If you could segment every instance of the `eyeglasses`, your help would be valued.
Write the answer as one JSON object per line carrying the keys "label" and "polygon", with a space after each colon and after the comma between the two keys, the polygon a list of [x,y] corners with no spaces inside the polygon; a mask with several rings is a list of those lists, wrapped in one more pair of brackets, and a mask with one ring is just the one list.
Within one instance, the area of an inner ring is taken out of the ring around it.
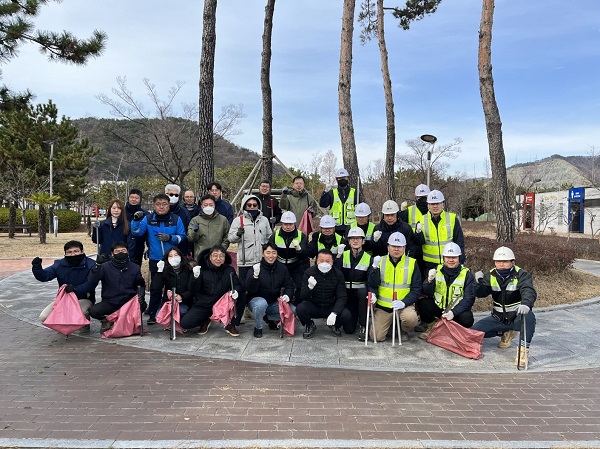
{"label": "eyeglasses", "polygon": [[169,203],[162,202],[158,202],[153,204],[156,206],[159,207],[169,207]]}
{"label": "eyeglasses", "polygon": [[175,193],[168,193],[167,195],[171,197],[179,197],[179,194]]}
{"label": "eyeglasses", "polygon": [[246,203],[246,208],[258,208],[258,204],[256,203]]}
{"label": "eyeglasses", "polygon": [[211,258],[219,259],[223,258],[223,259],[225,258],[225,254],[218,252],[210,255]]}

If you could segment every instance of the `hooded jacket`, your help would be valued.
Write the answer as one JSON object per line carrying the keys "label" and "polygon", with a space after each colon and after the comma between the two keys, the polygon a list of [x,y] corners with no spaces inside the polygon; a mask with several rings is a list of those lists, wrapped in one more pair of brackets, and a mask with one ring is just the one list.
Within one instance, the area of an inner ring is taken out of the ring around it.
{"label": "hooded jacket", "polygon": [[231,264],[232,260],[230,255],[226,253],[225,263],[218,267],[212,264],[209,258],[210,248],[203,251],[199,254],[199,258],[201,267],[201,275],[195,283],[194,290],[195,288],[194,305],[204,307],[212,307],[226,292],[231,291],[232,287],[231,283],[233,282],[233,289],[237,291],[240,297],[244,294],[242,286],[236,273]]}
{"label": "hooded jacket", "polygon": [[313,217],[317,210],[318,205],[314,198],[304,189],[300,192],[294,189],[290,189],[288,193],[283,195],[280,200],[280,206],[282,210],[290,211],[293,212],[296,217],[296,225],[298,226],[304,213],[308,207],[313,207]]}
{"label": "hooded jacket", "polygon": [[[229,230],[228,237],[229,242],[234,243],[238,243],[238,259],[238,267],[246,267],[251,266],[259,262],[262,257],[262,245],[267,243],[273,233],[268,219],[262,215],[260,199],[254,195],[246,195],[242,200],[242,213],[234,219]],[[249,212],[243,208],[249,199],[255,199],[259,205],[259,215],[253,220]],[[243,223],[244,231],[243,237],[238,236],[237,232],[242,223],[243,218]],[[244,251],[242,251],[242,241],[243,243]]]}
{"label": "hooded jacket", "polygon": [[[229,246],[228,233],[230,225],[225,217],[215,210],[211,215],[207,215],[201,210],[197,216],[191,219],[190,223],[187,230],[187,239],[194,244],[194,255],[197,261],[199,256],[204,250],[216,245],[221,245],[226,251]],[[198,231],[193,231],[196,224],[198,225]]]}
{"label": "hooded jacket", "polygon": [[264,257],[260,263],[260,270],[258,279],[254,278],[253,270],[249,270],[246,277],[245,284],[249,298],[262,297],[270,304],[276,302],[279,296],[282,295],[281,291],[289,297],[292,298],[294,294],[295,285],[285,265],[276,260],[272,265],[267,263]]}

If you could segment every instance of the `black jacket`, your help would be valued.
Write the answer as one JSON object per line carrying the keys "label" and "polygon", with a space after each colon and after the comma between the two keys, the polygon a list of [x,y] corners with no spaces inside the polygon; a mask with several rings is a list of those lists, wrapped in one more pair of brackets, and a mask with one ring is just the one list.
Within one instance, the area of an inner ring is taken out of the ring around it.
{"label": "black jacket", "polygon": [[[337,315],[341,314],[346,304],[347,296],[345,286],[344,277],[341,271],[334,267],[325,275],[314,265],[306,270],[303,276],[301,287],[301,297],[302,301],[308,301],[323,309],[333,308],[332,312]],[[317,282],[316,286],[311,290],[308,287],[308,280],[311,276],[315,278]]]}
{"label": "black jacket", "polygon": [[371,243],[371,248],[374,255],[384,256],[388,253],[387,244],[390,235],[395,232],[399,232],[403,234],[406,239],[407,244],[406,246],[405,253],[411,257],[417,253],[417,247],[414,242],[414,234],[411,226],[399,219],[393,225],[389,225],[382,219],[380,223],[375,228],[375,232],[381,230],[382,234],[380,238],[376,243],[373,239]]}
{"label": "black jacket", "polygon": [[138,293],[138,287],[145,287],[145,281],[141,274],[140,267],[133,262],[129,262],[125,268],[120,269],[113,264],[111,260],[101,265],[94,266],[90,271],[89,280],[95,288],[100,281],[102,281],[102,289],[101,293],[102,301],[120,307],[130,300],[134,296]]}
{"label": "black jacket", "polygon": [[200,253],[199,260],[200,258],[202,268],[198,286],[194,298],[194,305],[203,306],[213,306],[227,291],[231,291],[233,281],[233,288],[242,297],[244,292],[238,277],[235,271],[231,265],[232,260],[230,255],[226,252],[226,258],[224,263],[219,267],[212,264],[209,259],[209,248]]}
{"label": "black jacket", "polygon": [[79,299],[87,299],[94,303],[95,301],[95,288],[96,284],[91,283],[88,278],[90,271],[96,264],[94,260],[88,257],[85,257],[77,266],[72,266],[64,259],[56,260],[51,266],[44,269],[40,266],[32,266],[32,272],[37,281],[46,282],[57,279],[59,287],[65,284],[69,284],[75,287],[74,291]]}
{"label": "black jacket", "polygon": [[111,217],[110,217],[100,222],[100,228],[92,228],[92,242],[101,244],[99,254],[111,255],[111,245],[118,241],[127,242],[128,240],[128,236],[124,234],[123,225],[123,220],[120,218],[117,219],[116,226],[113,226]]}
{"label": "black jacket", "polygon": [[281,291],[289,297],[293,297],[295,286],[293,281],[286,266],[280,262],[276,260],[274,264],[270,265],[263,258],[260,263],[261,268],[258,279],[254,279],[254,273],[252,269],[248,270],[245,284],[249,298],[260,297],[264,298],[269,304],[277,301],[278,297],[282,295]]}
{"label": "black jacket", "polygon": [[[130,260],[134,261],[136,257],[144,252],[145,238],[143,237],[134,236],[130,231],[127,242],[128,244],[128,249],[130,256]],[[148,214],[148,211],[142,208],[141,205],[132,205],[126,202],[125,207],[125,211],[128,222],[132,223],[135,212],[140,211],[144,212],[144,216]]]}
{"label": "black jacket", "polygon": [[190,307],[194,304],[194,296],[199,287],[200,283],[197,279],[194,279],[193,273],[191,270],[183,268],[177,273],[167,262],[162,273],[157,273],[153,278],[151,282],[151,290],[160,290],[162,293],[162,302],[164,303],[168,300],[167,291],[176,288],[176,294],[179,294],[182,298],[182,303]]}
{"label": "black jacket", "polygon": [[[261,210],[263,215],[269,220],[272,216],[276,219],[276,223],[279,223],[281,218],[282,212],[279,206],[279,202],[276,198],[269,194],[265,195],[259,193],[255,195],[260,199],[261,203]],[[273,209],[271,209],[270,199],[273,199]]]}

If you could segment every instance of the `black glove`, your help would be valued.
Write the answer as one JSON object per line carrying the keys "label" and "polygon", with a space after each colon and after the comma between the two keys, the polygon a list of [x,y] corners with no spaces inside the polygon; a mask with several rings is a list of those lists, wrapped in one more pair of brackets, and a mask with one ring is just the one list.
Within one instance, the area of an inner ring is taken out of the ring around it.
{"label": "black glove", "polygon": [[199,230],[199,224],[197,223],[196,222],[193,226],[193,231],[197,233]]}
{"label": "black glove", "polygon": [[73,293],[75,291],[75,287],[71,284],[67,284],[66,289],[65,287],[65,292],[68,293]]}
{"label": "black glove", "polygon": [[238,237],[240,237],[245,234],[245,229],[243,227],[239,227],[236,233]]}
{"label": "black glove", "polygon": [[32,261],[32,267],[41,267],[42,263],[42,258],[38,257],[35,257]]}
{"label": "black glove", "polygon": [[270,217],[269,220],[271,224],[275,224],[277,222],[277,218],[275,217]]}
{"label": "black glove", "polygon": [[287,186],[283,188],[282,191],[283,194],[288,194],[290,190]]}
{"label": "black glove", "polygon": [[144,216],[144,212],[142,211],[138,211],[134,213],[133,218],[134,221],[140,221],[142,220]]}
{"label": "black glove", "polygon": [[140,287],[142,286],[138,287],[138,300],[140,304],[146,303],[145,302],[145,291],[144,287]]}
{"label": "black glove", "polygon": [[163,242],[169,242],[171,239],[171,235],[163,233],[158,233],[157,236],[158,239]]}
{"label": "black glove", "polygon": [[103,253],[98,255],[97,254],[96,262],[99,266],[100,265],[110,260],[109,256],[106,254]]}

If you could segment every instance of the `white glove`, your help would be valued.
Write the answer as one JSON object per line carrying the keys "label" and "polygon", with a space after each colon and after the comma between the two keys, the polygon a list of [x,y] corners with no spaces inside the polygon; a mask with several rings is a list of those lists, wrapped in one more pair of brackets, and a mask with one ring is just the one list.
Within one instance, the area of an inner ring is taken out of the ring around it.
{"label": "white glove", "polygon": [[293,240],[292,245],[292,246],[296,251],[300,251],[301,249],[300,244],[297,240]]}
{"label": "white glove", "polygon": [[517,314],[520,315],[527,315],[530,311],[530,307],[529,307],[526,305],[520,304],[517,310]]}
{"label": "white glove", "polygon": [[474,275],[476,282],[477,282],[484,277],[484,273],[481,271],[477,271]]}
{"label": "white glove", "polygon": [[374,242],[378,242],[382,235],[382,231],[376,230],[378,231],[374,231],[373,236],[373,240]]}
{"label": "white glove", "polygon": [[400,300],[395,300],[397,301],[392,301],[392,307],[395,311],[404,309],[406,306],[404,302]]}
{"label": "white glove", "polygon": [[437,270],[435,269],[430,269],[430,270],[428,274],[428,281],[431,282],[435,279],[437,272]]}
{"label": "white glove", "polygon": [[423,224],[420,222],[419,222],[416,224],[415,231],[417,233],[423,232],[422,231]]}
{"label": "white glove", "polygon": [[376,256],[373,258],[372,267],[375,268],[379,268],[379,265],[381,260],[381,256]]}
{"label": "white glove", "polygon": [[442,318],[444,318],[449,321],[453,320],[454,317],[454,313],[450,310],[447,312],[441,314]]}
{"label": "white glove", "polygon": [[231,293],[232,298],[235,300],[237,299],[239,295],[237,291],[236,290],[232,290]]}
{"label": "white glove", "polygon": [[162,273],[164,269],[165,265],[165,262],[162,260],[161,260],[157,262],[157,271],[158,273]]}
{"label": "white glove", "polygon": [[326,184],[325,187],[325,192],[329,192],[332,188],[332,185],[330,184]]}
{"label": "white glove", "polygon": [[256,279],[258,279],[260,272],[260,263],[255,263],[257,264],[254,264],[252,268],[253,268],[253,277]]}
{"label": "white glove", "polygon": [[201,268],[200,266],[194,266],[192,270],[193,272],[194,277],[196,280],[199,276],[200,278]]}
{"label": "white glove", "polygon": [[378,298],[377,298],[376,294],[372,293],[371,296],[370,302],[372,305],[376,304]]}
{"label": "white glove", "polygon": [[336,314],[332,312],[328,317],[327,320],[327,325],[330,326],[334,326],[336,322],[337,315]]}
{"label": "white glove", "polygon": [[400,210],[403,211],[407,209],[408,207],[408,203],[407,201],[403,201],[400,206]]}
{"label": "white glove", "polygon": [[308,286],[309,290],[313,290],[317,283],[316,279],[312,276],[311,275],[308,279]]}
{"label": "white glove", "polygon": [[283,302],[288,303],[289,303],[290,299],[288,295],[282,295],[281,297]]}
{"label": "white glove", "polygon": [[338,253],[336,254],[341,255],[344,251],[346,246],[345,244],[342,244],[338,245]]}

